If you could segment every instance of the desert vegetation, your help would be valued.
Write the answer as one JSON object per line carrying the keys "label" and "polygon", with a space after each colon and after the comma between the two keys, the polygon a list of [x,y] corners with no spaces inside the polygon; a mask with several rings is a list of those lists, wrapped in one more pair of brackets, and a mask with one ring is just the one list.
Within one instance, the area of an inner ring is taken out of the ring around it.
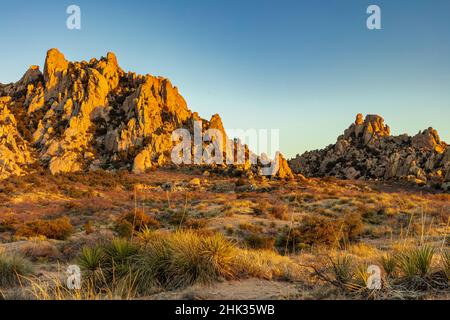
{"label": "desert vegetation", "polygon": [[[444,299],[449,297],[450,258],[448,233],[449,229],[450,195],[431,190],[421,193],[416,186],[324,178],[283,181],[263,178],[241,179],[187,167],[175,170],[163,169],[139,176],[124,172],[113,173],[101,172],[50,176],[39,174],[18,178],[12,177],[0,182],[1,203],[0,208],[0,292],[3,299],[128,299],[201,298],[338,299]],[[81,290],[71,290],[66,286],[68,265],[78,265],[81,270]],[[381,272],[381,288],[375,290],[367,288],[371,275],[369,266],[377,266]],[[258,286],[264,286],[264,293],[254,295]]]}

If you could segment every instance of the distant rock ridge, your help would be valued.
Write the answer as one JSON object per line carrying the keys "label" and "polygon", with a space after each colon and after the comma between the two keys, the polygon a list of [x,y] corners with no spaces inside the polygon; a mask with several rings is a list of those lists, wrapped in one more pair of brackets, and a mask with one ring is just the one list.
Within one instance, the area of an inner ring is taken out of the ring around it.
{"label": "distant rock ridge", "polygon": [[[31,66],[19,82],[5,85],[0,83],[0,179],[13,175],[23,175],[37,167],[47,168],[53,174],[102,169],[110,170],[127,169],[136,173],[142,173],[151,168],[170,164],[171,151],[174,145],[172,134],[176,129],[185,128],[193,132],[193,120],[202,120],[204,131],[213,128],[222,131],[224,138],[221,151],[228,157],[225,145],[228,139],[219,115],[215,115],[208,122],[189,110],[187,103],[168,79],[147,75],[139,75],[121,70],[116,57],[113,53],[108,53],[106,57],[79,62],[69,62],[59,50],[51,49],[47,53],[43,74],[37,66]],[[244,164],[233,167],[247,171],[258,172],[258,168]],[[293,174],[284,166],[282,176],[289,177]]]}
{"label": "distant rock ridge", "polygon": [[309,177],[318,177],[331,176],[344,179],[371,179],[390,180],[394,179],[411,181],[420,185],[427,185],[450,190],[450,147],[441,140],[436,130],[431,128],[422,131],[412,137],[407,135],[391,136],[389,126],[384,124],[384,119],[377,115],[367,115],[364,119],[362,114],[358,114],[354,123],[338,138],[336,143],[321,150],[307,152],[289,161],[290,166],[293,172],[302,174]]}

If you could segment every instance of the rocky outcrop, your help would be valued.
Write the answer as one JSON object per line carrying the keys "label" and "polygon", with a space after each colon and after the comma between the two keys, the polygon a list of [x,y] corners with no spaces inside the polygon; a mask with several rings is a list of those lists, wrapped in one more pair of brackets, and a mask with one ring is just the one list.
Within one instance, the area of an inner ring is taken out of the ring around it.
{"label": "rocky outcrop", "polygon": [[11,97],[1,97],[0,100],[0,180],[11,175],[23,175],[26,171],[27,166],[31,165],[35,160],[31,154],[27,143],[20,135],[17,128],[17,122],[14,116],[10,111],[7,105],[11,103]]}
{"label": "rocky outcrop", "polygon": [[292,159],[289,163],[294,172],[303,174],[312,177],[332,176],[345,179],[404,179],[422,185],[442,186],[446,181],[450,181],[450,147],[441,140],[436,130],[429,128],[412,137],[407,135],[391,136],[389,127],[384,124],[384,119],[377,115],[367,115],[364,120],[362,114],[358,114],[355,121],[337,140],[336,144],[328,146],[324,149],[307,152]]}
{"label": "rocky outcrop", "polygon": [[[32,163],[36,163],[54,174],[90,170],[104,169],[108,170],[127,169],[136,173],[143,173],[149,169],[171,163],[171,152],[173,148],[172,133],[177,129],[184,128],[194,135],[196,121],[202,122],[200,135],[203,140],[219,144],[219,153],[224,156],[222,165],[227,166],[236,156],[232,147],[236,145],[236,141],[230,140],[227,136],[220,116],[216,114],[208,121],[200,118],[197,114],[190,111],[186,102],[169,80],[161,77],[124,72],[119,66],[116,56],[109,52],[106,57],[79,62],[69,62],[58,49],[52,49],[47,52],[43,74],[37,66],[32,66],[17,83],[5,85],[0,84],[0,178],[28,173]],[[252,171],[256,173],[258,168],[249,164],[250,151],[247,146],[240,145],[246,157],[244,162],[232,166],[244,172]],[[283,173],[276,176],[289,176],[289,168],[282,162]],[[213,133],[219,131],[219,141]]]}

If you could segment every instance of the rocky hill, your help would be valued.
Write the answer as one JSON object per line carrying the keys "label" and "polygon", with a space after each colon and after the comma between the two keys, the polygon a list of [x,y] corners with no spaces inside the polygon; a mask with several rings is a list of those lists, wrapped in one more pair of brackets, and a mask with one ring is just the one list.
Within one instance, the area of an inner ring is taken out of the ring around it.
{"label": "rocky hill", "polygon": [[[224,141],[228,141],[220,116],[214,115],[209,122],[200,118],[198,114],[190,111],[184,99],[168,79],[147,75],[139,75],[121,70],[115,55],[111,52],[99,60],[93,59],[88,62],[70,62],[56,49],[50,49],[47,54],[43,74],[36,65],[31,67],[17,83],[4,85],[0,83],[0,179],[13,175],[23,175],[37,168],[47,169],[53,174],[102,169],[111,170],[126,169],[141,173],[153,167],[171,164],[171,152],[174,146],[171,135],[175,129],[184,128],[193,133],[194,120],[202,120],[202,135],[209,129],[218,129],[224,134]],[[286,162],[281,155],[277,158],[280,165],[279,177],[293,177]],[[244,171],[258,172],[258,168],[249,164],[249,151],[246,147],[246,163],[240,165]],[[222,143],[220,148],[225,157],[233,156]]]}
{"label": "rocky hill", "polygon": [[427,185],[450,190],[450,147],[441,140],[436,130],[429,128],[412,137],[407,135],[391,136],[389,126],[384,124],[384,119],[377,115],[367,115],[364,120],[362,114],[358,114],[355,121],[337,140],[336,144],[328,146],[324,149],[304,153],[289,161],[289,165],[293,171],[308,176],[314,176],[318,177],[331,176],[344,179],[376,179],[393,180],[397,179],[406,180],[422,185]]}

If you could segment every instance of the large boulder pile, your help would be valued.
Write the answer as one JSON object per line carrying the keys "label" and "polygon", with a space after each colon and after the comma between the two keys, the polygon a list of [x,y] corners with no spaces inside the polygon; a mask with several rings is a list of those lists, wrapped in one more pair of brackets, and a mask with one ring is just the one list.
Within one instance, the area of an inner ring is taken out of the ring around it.
{"label": "large boulder pile", "polygon": [[407,180],[422,185],[440,186],[445,189],[450,188],[450,147],[441,140],[436,130],[429,128],[412,137],[407,135],[391,136],[389,127],[384,124],[384,119],[377,115],[367,115],[364,120],[362,114],[358,114],[355,121],[337,140],[336,144],[328,146],[324,149],[304,153],[289,161],[289,165],[294,172],[304,174],[305,176],[316,177],[332,176],[343,179],[362,179]]}
{"label": "large boulder pile", "polygon": [[[184,128],[194,134],[194,121],[202,121],[201,134],[208,134],[209,129],[219,130],[223,135],[223,141],[219,141],[220,151],[227,157],[233,157],[232,152],[226,148],[234,142],[227,137],[219,115],[214,115],[210,121],[202,119],[197,114],[190,111],[184,99],[168,79],[147,75],[139,75],[121,70],[114,54],[109,52],[106,57],[79,62],[68,62],[63,54],[56,49],[50,49],[47,54],[43,74],[37,66],[31,66],[19,82],[5,85],[0,84],[0,179],[13,175],[25,174],[37,166],[47,169],[53,174],[102,169],[108,170],[127,169],[136,173],[142,173],[151,168],[171,163],[171,152],[175,143],[172,139],[172,133],[177,129]],[[244,166],[246,170],[259,170],[248,166],[247,161]]]}

